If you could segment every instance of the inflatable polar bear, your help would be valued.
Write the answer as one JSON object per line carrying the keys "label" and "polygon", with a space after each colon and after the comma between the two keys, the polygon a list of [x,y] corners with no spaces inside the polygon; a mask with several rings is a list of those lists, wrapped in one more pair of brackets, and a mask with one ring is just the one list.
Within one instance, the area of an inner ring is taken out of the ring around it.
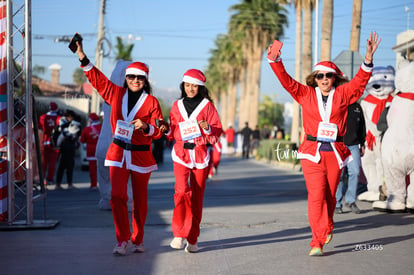
{"label": "inflatable polar bear", "polygon": [[375,201],[379,200],[380,194],[379,188],[382,184],[384,179],[381,157],[381,132],[377,130],[377,122],[384,108],[388,106],[392,100],[391,92],[392,94],[395,90],[394,82],[395,78],[395,69],[391,66],[378,66],[373,69],[372,75],[366,87],[366,91],[368,94],[361,102],[361,106],[363,110],[367,134],[366,133],[365,153],[361,160],[361,165],[367,181],[367,191],[359,195],[357,199],[364,201]]}
{"label": "inflatable polar bear", "polygon": [[[395,78],[395,83],[397,91],[402,92],[395,96],[389,109],[387,116],[388,129],[385,131],[382,142],[382,159],[388,196],[386,201],[376,201],[372,204],[374,209],[395,212],[405,211],[406,207],[408,211],[414,212],[414,120],[414,62],[403,61],[398,67]],[[407,188],[405,178],[409,174],[411,183]]]}

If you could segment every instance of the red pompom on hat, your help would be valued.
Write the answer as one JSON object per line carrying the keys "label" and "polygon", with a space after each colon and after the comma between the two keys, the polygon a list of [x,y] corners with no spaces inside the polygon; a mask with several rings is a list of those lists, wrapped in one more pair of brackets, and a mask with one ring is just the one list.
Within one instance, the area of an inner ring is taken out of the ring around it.
{"label": "red pompom on hat", "polygon": [[50,111],[56,111],[58,109],[58,105],[54,102],[50,102],[50,106],[49,107]]}
{"label": "red pompom on hat", "polygon": [[91,113],[89,114],[89,118],[91,121],[95,121],[99,120],[99,118],[97,114],[95,113]]}
{"label": "red pompom on hat", "polygon": [[145,63],[139,62],[133,62],[135,63],[131,63],[126,69],[126,75],[137,75],[144,76],[148,79],[149,70],[147,65]]}
{"label": "red pompom on hat", "polygon": [[343,74],[339,68],[332,62],[330,61],[324,61],[317,63],[314,67],[314,71],[323,71],[332,72],[337,74],[343,76]]}
{"label": "red pompom on hat", "polygon": [[188,69],[184,74],[183,78],[183,82],[185,82],[198,85],[201,86],[205,86],[206,78],[204,74],[200,70],[194,69]]}

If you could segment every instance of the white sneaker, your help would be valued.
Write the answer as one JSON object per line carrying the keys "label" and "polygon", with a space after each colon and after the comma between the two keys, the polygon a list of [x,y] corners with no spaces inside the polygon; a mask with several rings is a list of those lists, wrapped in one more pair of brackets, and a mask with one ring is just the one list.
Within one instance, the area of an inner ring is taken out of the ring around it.
{"label": "white sneaker", "polygon": [[141,253],[145,252],[145,249],[142,243],[140,244],[132,244],[131,252],[136,253]]}
{"label": "white sneaker", "polygon": [[195,244],[193,245],[187,242],[187,246],[185,248],[185,252],[190,253],[197,253],[199,250],[198,246],[196,245],[198,244]]}
{"label": "white sneaker", "polygon": [[358,200],[363,201],[367,201],[371,202],[378,201],[380,199],[380,195],[379,192],[367,191],[363,193],[362,193],[358,196]]}
{"label": "white sneaker", "polygon": [[170,244],[170,248],[171,247],[175,249],[183,249],[184,247],[184,239],[179,237],[174,237]]}
{"label": "white sneaker", "polygon": [[116,246],[115,246],[113,250],[113,254],[118,255],[122,255],[122,256],[126,255],[127,251],[131,244],[130,245],[130,241],[125,241],[121,242],[118,242]]}

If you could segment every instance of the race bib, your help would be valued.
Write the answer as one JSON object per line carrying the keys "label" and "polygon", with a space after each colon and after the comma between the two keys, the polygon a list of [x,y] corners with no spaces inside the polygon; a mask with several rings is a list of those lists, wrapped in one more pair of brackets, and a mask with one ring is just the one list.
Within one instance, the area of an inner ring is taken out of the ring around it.
{"label": "race bib", "polygon": [[126,143],[131,143],[132,136],[134,129],[134,125],[124,121],[120,120],[117,121],[117,123],[114,138],[118,139]]}
{"label": "race bib", "polygon": [[337,125],[332,123],[320,122],[319,124],[317,137],[317,141],[330,142],[335,142],[337,137],[338,129],[337,130]]}
{"label": "race bib", "polygon": [[182,139],[184,141],[190,140],[201,136],[200,128],[199,127],[197,121],[193,120],[190,120],[182,122],[179,123],[179,127]]}

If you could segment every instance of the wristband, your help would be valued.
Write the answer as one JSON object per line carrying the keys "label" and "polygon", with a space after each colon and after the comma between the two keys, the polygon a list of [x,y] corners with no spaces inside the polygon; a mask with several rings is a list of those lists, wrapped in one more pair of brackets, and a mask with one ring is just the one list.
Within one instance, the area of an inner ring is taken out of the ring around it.
{"label": "wristband", "polygon": [[81,62],[81,66],[83,67],[87,66],[90,62],[88,58],[87,57],[86,55],[82,60],[78,60]]}

